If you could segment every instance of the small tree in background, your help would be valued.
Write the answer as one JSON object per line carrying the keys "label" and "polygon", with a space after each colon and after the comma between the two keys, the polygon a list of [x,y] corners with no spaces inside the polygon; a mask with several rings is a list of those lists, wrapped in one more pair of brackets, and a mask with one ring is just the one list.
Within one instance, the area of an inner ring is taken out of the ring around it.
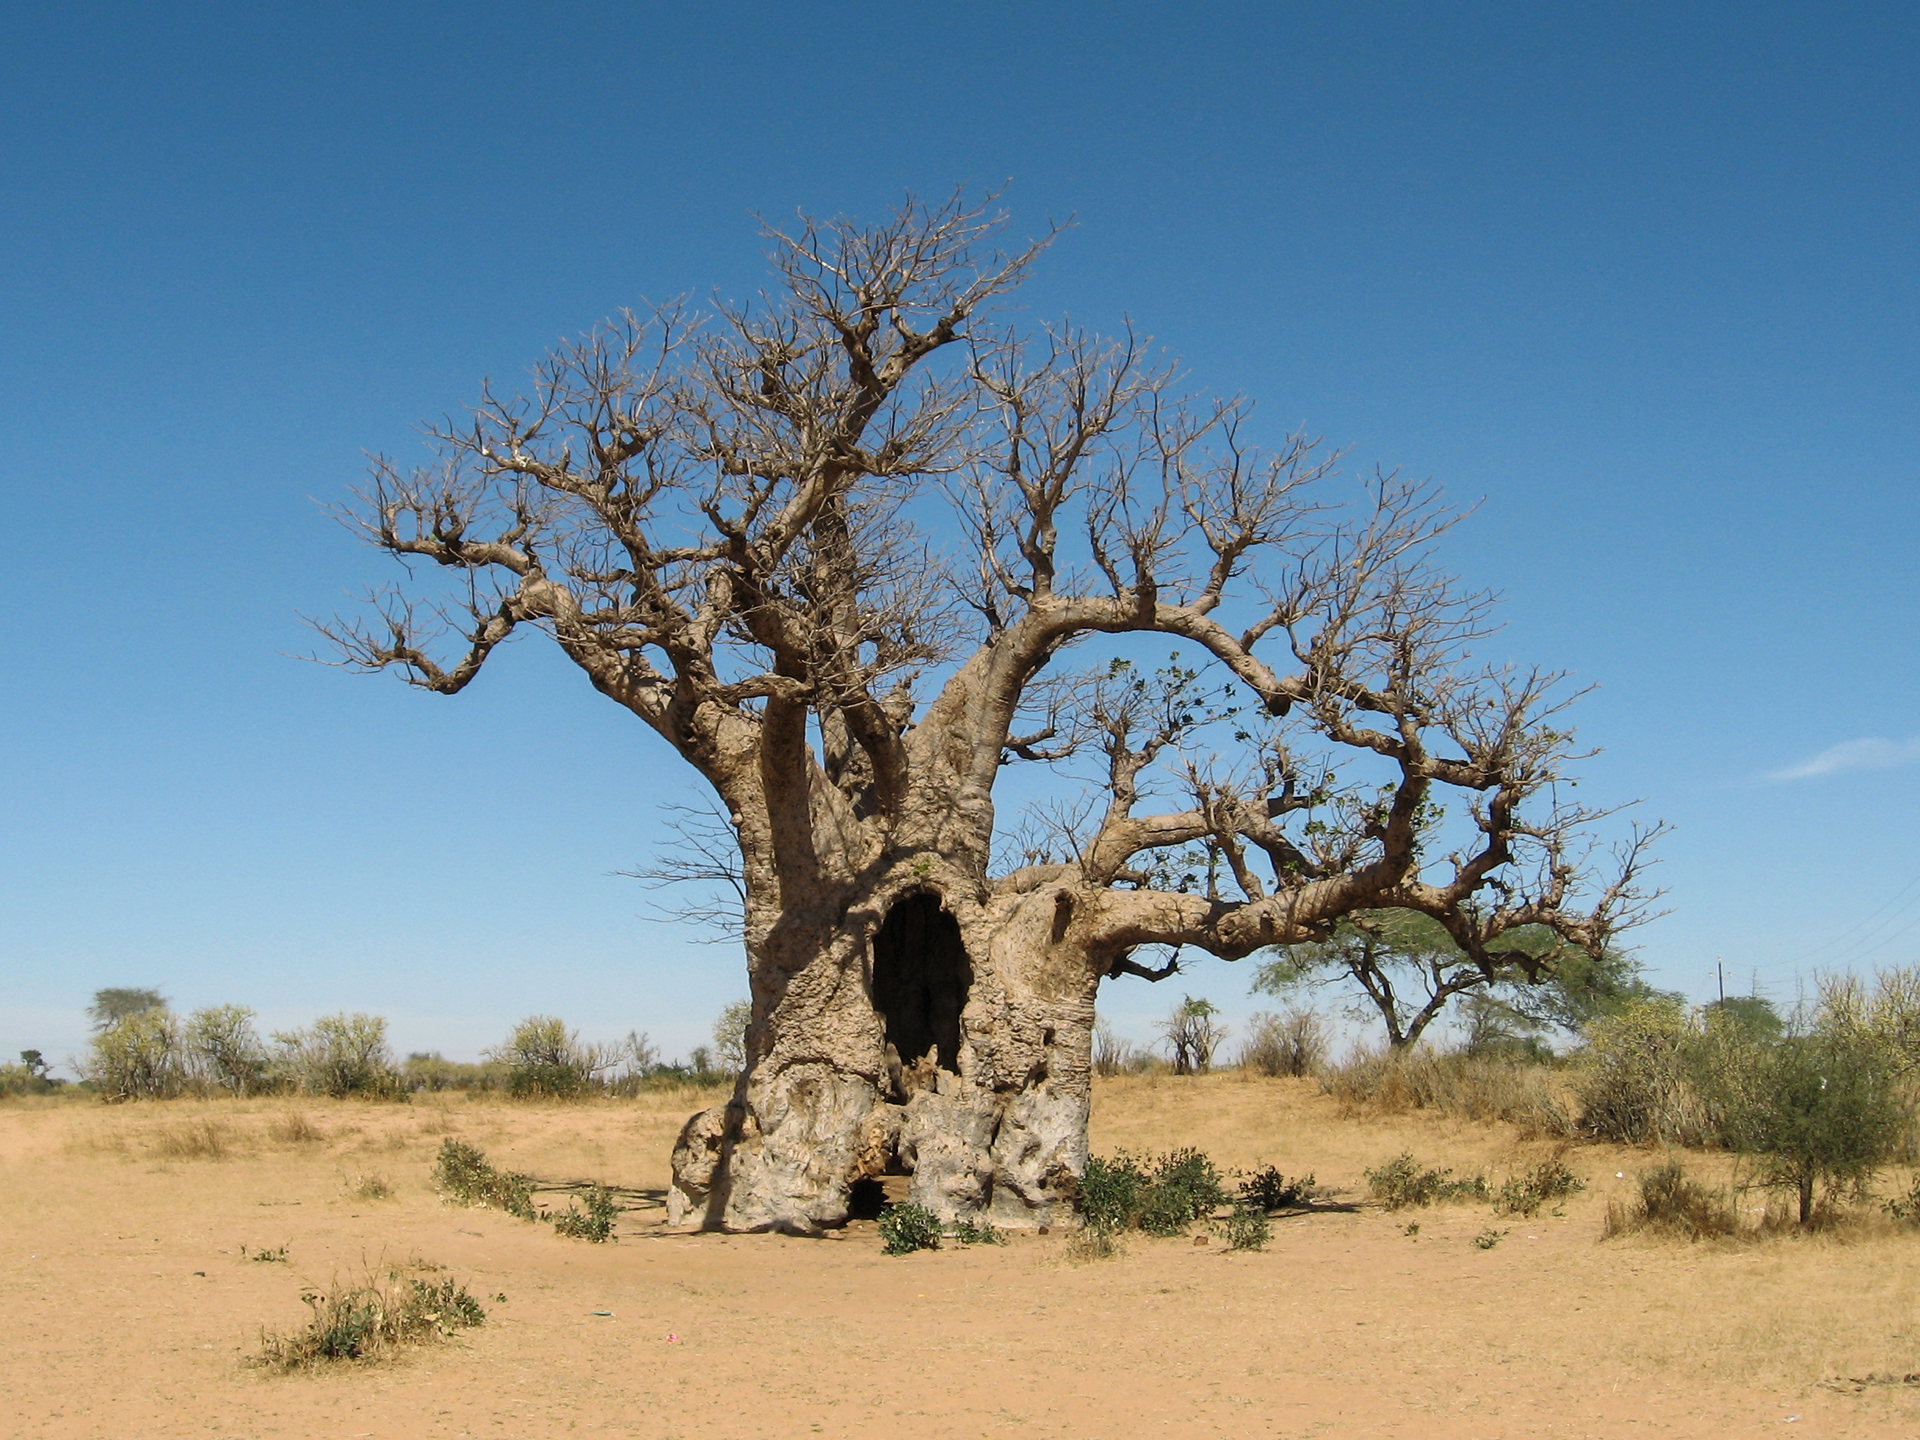
{"label": "small tree in background", "polygon": [[150,1007],[128,1012],[102,1029],[92,1039],[82,1073],[109,1102],[168,1097],[180,1093],[185,1081],[180,1029],[177,1019],[163,1007]]}
{"label": "small tree in background", "polygon": [[505,1043],[487,1052],[487,1057],[507,1065],[507,1092],[517,1097],[574,1098],[592,1087],[599,1073],[612,1061],[595,1046],[586,1045],[557,1017],[535,1015],[516,1024]]}
{"label": "small tree in background", "polygon": [[342,1013],[317,1019],[310,1029],[276,1033],[272,1038],[278,1050],[274,1063],[291,1082],[307,1092],[335,1097],[356,1096],[390,1098],[404,1094],[404,1087],[386,1038],[386,1019],[371,1014]]}
{"label": "small tree in background", "polygon": [[1218,1009],[1208,1000],[1186,996],[1159,1028],[1167,1040],[1175,1073],[1181,1075],[1205,1073],[1211,1069],[1214,1052],[1227,1033],[1227,1027],[1218,1020]]}
{"label": "small tree in background", "polygon": [[747,1030],[752,1018],[752,1005],[748,999],[740,999],[729,1004],[722,1010],[713,1027],[712,1035],[714,1043],[713,1058],[715,1063],[727,1072],[736,1074],[745,1066],[747,1058]]}
{"label": "small tree in background", "polygon": [[1816,1029],[1811,1035],[1789,1035],[1765,1046],[1755,1083],[1736,1096],[1726,1115],[1730,1146],[1760,1158],[1762,1182],[1794,1195],[1801,1226],[1814,1223],[1817,1186],[1832,1197],[1846,1190],[1861,1191],[1897,1147],[1909,1118],[1884,1053],[1855,1036]]}
{"label": "small tree in background", "polygon": [[169,1003],[156,988],[109,987],[95,991],[86,1012],[93,1031],[98,1034],[107,1030],[128,1017],[152,1011],[166,1011]]}
{"label": "small tree in background", "polygon": [[187,1065],[196,1080],[240,1097],[261,1090],[268,1084],[266,1049],[253,1025],[254,1011],[239,1005],[226,1005],[201,1008],[188,1017],[182,1036]]}
{"label": "small tree in background", "polygon": [[1134,1043],[1118,1035],[1106,1021],[1098,1021],[1093,1031],[1091,1062],[1095,1073],[1106,1078],[1126,1073],[1136,1068],[1139,1059]]}

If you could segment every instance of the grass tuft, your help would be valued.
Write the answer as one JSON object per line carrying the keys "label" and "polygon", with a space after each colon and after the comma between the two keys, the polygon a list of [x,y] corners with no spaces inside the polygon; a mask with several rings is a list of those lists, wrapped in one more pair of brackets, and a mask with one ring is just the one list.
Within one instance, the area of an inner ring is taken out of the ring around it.
{"label": "grass tuft", "polygon": [[311,1290],[301,1294],[311,1313],[307,1326],[288,1335],[262,1331],[262,1348],[254,1363],[271,1369],[292,1370],[334,1362],[373,1360],[401,1345],[430,1343],[485,1322],[485,1311],[461,1283],[450,1277],[434,1280],[410,1272],[430,1268],[419,1265],[368,1275],[357,1284],[343,1284],[337,1279],[325,1291]]}

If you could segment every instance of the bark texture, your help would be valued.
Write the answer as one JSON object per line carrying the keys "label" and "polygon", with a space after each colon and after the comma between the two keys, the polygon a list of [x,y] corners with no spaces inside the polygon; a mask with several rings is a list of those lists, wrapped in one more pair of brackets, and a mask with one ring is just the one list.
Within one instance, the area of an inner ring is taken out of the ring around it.
{"label": "bark texture", "polygon": [[[1590,951],[1637,914],[1644,836],[1629,836],[1608,875],[1585,864],[1582,836],[1601,815],[1561,803],[1554,790],[1573,754],[1554,674],[1474,666],[1488,605],[1432,566],[1429,545],[1451,521],[1423,490],[1376,478],[1348,512],[1318,499],[1334,472],[1301,435],[1254,447],[1244,402],[1184,399],[1137,341],[1056,328],[1023,335],[991,319],[1046,244],[995,251],[996,218],[958,198],[865,227],[841,221],[770,231],[775,286],[760,302],[701,320],[671,308],[622,320],[549,356],[525,399],[482,398],[469,425],[440,429],[436,464],[408,472],[382,460],[350,520],[375,546],[454,582],[377,596],[374,616],[322,626],[348,663],[453,695],[519,630],[540,631],[710,787],[728,844],[753,998],[747,1064],[729,1105],[690,1120],[674,1155],[676,1217],[722,1228],[811,1230],[843,1221],[861,1180],[895,1171],[935,1214],[1021,1226],[1065,1219],[1083,1166],[1095,993],[1103,980],[1169,975],[1183,946],[1230,958],[1327,937],[1353,911],[1397,907],[1432,917],[1471,963],[1550,973],[1553,947],[1514,960],[1500,938],[1524,926]],[[1036,773],[1022,815],[999,817],[994,792],[1010,766]]]}

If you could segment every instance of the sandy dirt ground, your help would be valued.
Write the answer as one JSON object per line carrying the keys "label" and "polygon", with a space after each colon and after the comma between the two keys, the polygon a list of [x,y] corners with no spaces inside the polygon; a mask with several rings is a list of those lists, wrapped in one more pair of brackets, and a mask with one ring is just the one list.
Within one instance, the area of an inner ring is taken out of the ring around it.
{"label": "sandy dirt ground", "polygon": [[[1362,1204],[1364,1170],[1400,1152],[1497,1178],[1544,1152],[1498,1128],[1411,1117],[1345,1117],[1309,1083],[1220,1077],[1104,1080],[1095,1097],[1095,1152],[1203,1146],[1222,1164],[1314,1172],[1332,1196],[1323,1209],[1277,1222],[1266,1252],[1134,1237],[1117,1259],[1072,1264],[1063,1234],[887,1258],[870,1221],[823,1240],[668,1232],[657,1200],[673,1130],[701,1096],[549,1107],[422,1097],[410,1105],[187,1101],[116,1108],[69,1101],[0,1105],[0,1283],[10,1335],[0,1355],[0,1434],[21,1437],[387,1437],[600,1435],[717,1440],[754,1436],[951,1437],[1051,1434],[1087,1437],[1920,1436],[1920,1300],[1920,1236],[1896,1233],[1719,1245],[1598,1239],[1605,1204],[1658,1156],[1583,1145],[1567,1158],[1591,1186],[1554,1217],[1496,1218],[1484,1202],[1390,1215]],[[393,1360],[287,1375],[249,1365],[264,1328],[296,1329],[306,1317],[301,1289],[414,1258],[447,1266],[488,1308],[485,1326]],[[498,1212],[448,1207],[429,1188],[431,1157],[447,1134],[546,1181],[592,1180],[625,1187],[618,1243],[594,1247]],[[368,1176],[392,1185],[391,1199],[362,1198]]]}

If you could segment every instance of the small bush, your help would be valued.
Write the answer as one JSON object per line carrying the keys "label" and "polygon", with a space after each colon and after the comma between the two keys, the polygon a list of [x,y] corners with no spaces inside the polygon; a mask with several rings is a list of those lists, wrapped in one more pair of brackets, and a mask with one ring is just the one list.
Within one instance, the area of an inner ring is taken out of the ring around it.
{"label": "small bush", "polygon": [[963,1244],[1003,1245],[1007,1243],[1005,1236],[987,1221],[965,1218],[955,1223],[948,1231],[950,1237]]}
{"label": "small bush", "polygon": [[1486,1199],[1489,1192],[1484,1176],[1454,1179],[1450,1168],[1422,1169],[1410,1153],[1404,1153],[1379,1168],[1364,1171],[1371,1193],[1390,1211],[1413,1207],[1422,1207],[1445,1201]]}
{"label": "small bush", "polygon": [[1220,1174],[1209,1158],[1197,1149],[1185,1148],[1166,1155],[1155,1165],[1147,1187],[1139,1199],[1138,1224],[1146,1233],[1165,1236],[1183,1233],[1192,1222],[1205,1217],[1228,1199]]}
{"label": "small bush", "polygon": [[449,1060],[436,1052],[410,1052],[399,1067],[402,1085],[410,1092],[438,1093],[457,1090],[473,1093],[484,1093],[506,1089],[507,1067],[497,1062],[470,1063]]}
{"label": "small bush", "polygon": [[1091,1156],[1079,1186],[1079,1202],[1083,1221],[1088,1226],[1111,1233],[1129,1225],[1138,1212],[1141,1195],[1149,1183],[1147,1175],[1133,1158],[1122,1152],[1110,1161]]}
{"label": "small bush", "polygon": [[610,1192],[603,1187],[593,1185],[583,1197],[584,1209],[577,1205],[570,1205],[568,1210],[550,1217],[556,1233],[594,1243],[607,1243],[616,1239],[614,1232],[618,1211]]}
{"label": "small bush", "polygon": [[1086,1226],[1111,1233],[1131,1226],[1160,1237],[1183,1233],[1190,1224],[1229,1200],[1217,1169],[1204,1153],[1188,1147],[1159,1158],[1141,1160],[1122,1153],[1110,1160],[1092,1157],[1080,1183],[1080,1210]]}
{"label": "small bush", "polygon": [[1912,1228],[1920,1228],[1920,1174],[1915,1174],[1906,1192],[1885,1202],[1884,1208],[1887,1214],[1895,1223]]}
{"label": "small bush", "polygon": [[288,1263],[288,1247],[285,1243],[276,1247],[255,1250],[250,1253],[244,1243],[240,1248],[241,1257],[260,1263]]}
{"label": "small bush", "polygon": [[941,1227],[934,1215],[923,1206],[910,1202],[885,1206],[878,1218],[878,1229],[884,1243],[884,1254],[898,1256],[921,1250],[934,1250],[940,1247]]}
{"label": "small bush", "polygon": [[1223,1230],[1228,1249],[1238,1251],[1259,1251],[1265,1249],[1271,1238],[1271,1225],[1265,1210],[1256,1206],[1241,1206],[1236,1208],[1224,1223]]}
{"label": "small bush", "polygon": [[520,1218],[531,1220],[539,1218],[532,1202],[532,1179],[524,1174],[497,1170],[477,1148],[448,1137],[442,1143],[433,1172],[433,1184],[447,1197],[465,1205],[499,1209]]}
{"label": "small bush", "polygon": [[1585,1188],[1585,1184],[1566,1165],[1560,1156],[1556,1155],[1541,1162],[1532,1169],[1504,1181],[1494,1194],[1493,1207],[1496,1214],[1513,1214],[1528,1218],[1534,1217],[1546,1203],[1563,1199]]}
{"label": "small bush", "polygon": [[258,1364],[276,1369],[292,1369],[345,1360],[370,1360],[401,1344],[431,1342],[484,1323],[486,1313],[464,1286],[450,1277],[435,1281],[391,1269],[383,1275],[370,1275],[359,1284],[343,1286],[337,1280],[325,1291],[306,1291],[301,1297],[312,1313],[306,1328],[289,1335],[263,1334]]}
{"label": "small bush", "polygon": [[1575,1087],[1580,1103],[1580,1129],[1591,1136],[1623,1144],[1648,1143],[1699,1144],[1713,1138],[1711,1121],[1688,1072],[1700,1030],[1676,1001],[1634,1000],[1617,1013],[1601,1017],[1589,1026]]}
{"label": "small bush", "polygon": [[377,1172],[369,1172],[355,1177],[344,1186],[348,1198],[370,1201],[379,1201],[392,1198],[395,1192],[391,1182]]}
{"label": "small bush", "polygon": [[1272,1077],[1306,1077],[1317,1073],[1326,1065],[1328,1037],[1325,1021],[1316,1012],[1294,1009],[1278,1015],[1262,1012],[1251,1017],[1249,1034],[1240,1051],[1240,1065]]}
{"label": "small bush", "polygon": [[1311,1174],[1293,1179],[1286,1178],[1276,1167],[1268,1166],[1242,1179],[1239,1189],[1239,1203],[1245,1207],[1255,1207],[1266,1213],[1302,1206],[1310,1202],[1316,1192],[1315,1176]]}
{"label": "small bush", "polygon": [[1112,1230],[1088,1224],[1068,1237],[1066,1248],[1067,1258],[1074,1263],[1086,1263],[1094,1261],[1112,1259],[1123,1253],[1123,1247]]}
{"label": "small bush", "polygon": [[1475,1235],[1472,1242],[1476,1248],[1483,1250],[1490,1250],[1509,1232],[1490,1228]]}
{"label": "small bush", "polygon": [[211,1118],[202,1118],[166,1127],[160,1131],[153,1144],[154,1153],[168,1158],[223,1160],[232,1154],[232,1130],[225,1121]]}
{"label": "small bush", "polygon": [[1602,1238],[1647,1230],[1679,1235],[1691,1240],[1733,1235],[1739,1231],[1738,1217],[1731,1200],[1724,1190],[1706,1188],[1687,1177],[1679,1161],[1670,1161],[1640,1176],[1638,1200],[1627,1207],[1610,1201]]}
{"label": "small bush", "polygon": [[183,1030],[183,1042],[189,1067],[198,1085],[238,1096],[254,1094],[269,1087],[267,1050],[253,1027],[254,1011],[238,1005],[204,1007],[190,1015]]}

